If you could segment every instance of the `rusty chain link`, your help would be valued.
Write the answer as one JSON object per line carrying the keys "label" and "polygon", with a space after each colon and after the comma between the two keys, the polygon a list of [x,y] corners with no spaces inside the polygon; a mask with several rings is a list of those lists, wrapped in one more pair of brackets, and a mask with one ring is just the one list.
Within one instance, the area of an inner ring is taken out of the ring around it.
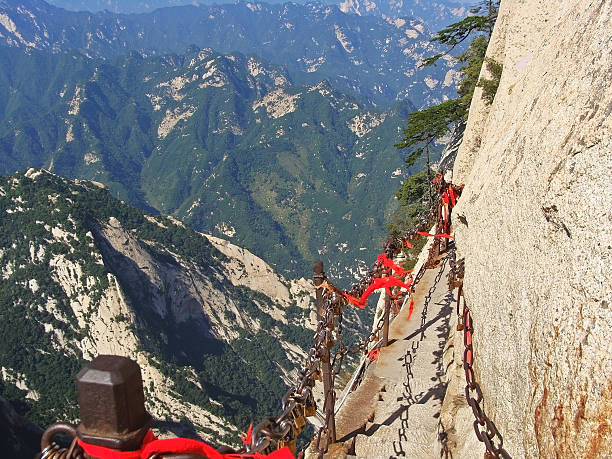
{"label": "rusty chain link", "polygon": [[472,317],[464,298],[462,312],[459,316],[459,308],[462,295],[462,286],[465,267],[463,259],[455,262],[455,252],[453,249],[451,261],[451,270],[449,274],[449,289],[458,287],[457,306],[458,321],[457,331],[463,330],[464,345],[463,364],[466,379],[465,394],[467,403],[471,408],[475,418],[474,429],[476,436],[486,447],[485,459],[490,458],[499,458],[510,459],[511,457],[503,447],[503,438],[493,422],[486,414],[481,404],[483,400],[483,393],[476,379],[473,365],[474,361],[474,352],[472,338],[474,331]]}
{"label": "rusty chain link", "polygon": [[[77,443],[77,435],[76,428],[74,425],[66,423],[55,423],[45,430],[41,438],[41,448],[40,459],[83,459],[83,453]],[[56,435],[67,435],[72,437],[73,439],[69,448],[60,448],[53,440]]]}

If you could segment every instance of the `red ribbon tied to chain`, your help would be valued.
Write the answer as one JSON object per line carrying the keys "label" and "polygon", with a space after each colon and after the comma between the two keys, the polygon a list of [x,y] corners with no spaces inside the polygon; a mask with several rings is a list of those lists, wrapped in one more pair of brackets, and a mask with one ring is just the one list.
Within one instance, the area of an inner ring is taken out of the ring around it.
{"label": "red ribbon tied to chain", "polygon": [[[211,446],[203,442],[184,438],[164,439],[160,440],[149,430],[145,436],[140,450],[130,451],[117,451],[112,449],[86,443],[79,439],[78,441],[79,445],[87,455],[102,459],[147,459],[154,455],[161,454],[196,454],[211,459],[238,459],[242,458],[263,459],[295,459],[293,455],[288,447],[284,447],[273,452],[267,455],[258,453],[250,454],[223,454],[218,452]],[[250,427],[249,432],[253,432]]]}
{"label": "red ribbon tied to chain", "polygon": [[405,270],[399,266],[394,263],[392,259],[388,258],[384,253],[377,256],[377,263],[378,263],[394,271],[394,276],[404,276],[412,272],[412,270]]}
{"label": "red ribbon tied to chain", "polygon": [[450,198],[452,206],[453,207],[455,206],[457,197],[458,197],[454,190],[453,186],[451,185],[449,185],[448,192],[448,194]]}
{"label": "red ribbon tied to chain", "polygon": [[244,434],[241,433],[240,437],[243,444],[247,445],[251,443],[252,437],[253,424],[251,423],[246,433]]}
{"label": "red ribbon tied to chain", "polygon": [[436,234],[432,234],[425,232],[418,232],[418,234],[427,237],[437,237],[441,238],[454,239],[454,237],[450,235],[444,233]]}
{"label": "red ribbon tied to chain", "polygon": [[414,299],[412,295],[411,295],[410,299],[410,303],[408,316],[407,320],[409,320],[410,319],[414,309]]}
{"label": "red ribbon tied to chain", "polygon": [[351,304],[361,308],[365,307],[367,298],[376,290],[384,288],[391,297],[390,288],[396,286],[404,288],[409,290],[412,286],[403,282],[393,276],[387,276],[389,277],[375,278],[374,280],[360,298],[356,298],[348,294],[343,292],[343,294]]}

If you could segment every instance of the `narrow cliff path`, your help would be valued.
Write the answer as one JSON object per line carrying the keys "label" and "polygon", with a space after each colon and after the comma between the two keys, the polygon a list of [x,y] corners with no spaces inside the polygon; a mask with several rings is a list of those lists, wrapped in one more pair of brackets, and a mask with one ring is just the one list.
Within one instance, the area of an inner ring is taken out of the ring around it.
{"label": "narrow cliff path", "polygon": [[448,263],[446,257],[441,257],[436,268],[427,270],[415,290],[415,306],[412,316],[408,321],[409,309],[406,305],[391,324],[389,334],[389,346],[381,350],[377,361],[370,364],[358,389],[350,395],[336,417],[338,444],[331,446],[327,457],[342,457],[353,452],[357,457],[378,458],[404,457],[414,459],[439,457],[437,430],[439,414],[446,387],[443,381],[444,370],[442,360],[444,348],[449,332],[449,326],[454,300],[447,284]]}

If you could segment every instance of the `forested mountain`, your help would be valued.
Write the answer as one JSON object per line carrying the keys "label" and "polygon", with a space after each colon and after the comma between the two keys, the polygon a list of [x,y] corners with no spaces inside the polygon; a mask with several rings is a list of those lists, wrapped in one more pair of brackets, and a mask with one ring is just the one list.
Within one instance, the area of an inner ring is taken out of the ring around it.
{"label": "forested mountain", "polygon": [[[289,282],[274,273],[262,260],[219,239],[212,240],[168,218],[149,216],[115,199],[102,186],[83,181],[73,182],[38,169],[0,179],[0,360],[1,364],[0,395],[10,400],[23,416],[43,427],[59,419],[73,422],[77,417],[74,377],[86,361],[100,354],[122,354],[137,360],[142,367],[148,408],[164,431],[237,443],[239,430],[279,410],[285,378],[292,378],[312,340],[311,284],[304,281]],[[10,410],[1,409],[0,418],[15,419]]]}
{"label": "forested mountain", "polygon": [[[419,70],[415,65],[432,52],[427,29],[422,20],[343,14],[336,6],[287,4],[242,3],[219,6],[182,6],[135,15],[65,11],[39,0],[4,0],[0,7],[0,86],[0,173],[7,174],[32,166],[49,168],[63,176],[89,178],[107,184],[116,196],[142,208],[174,215],[205,232],[230,237],[290,275],[306,275],[314,258],[322,258],[333,274],[353,273],[371,259],[384,233],[385,218],[394,210],[393,193],[404,175],[402,155],[393,148],[409,110],[454,95],[457,72],[449,62]],[[236,49],[244,51],[227,53],[198,48],[190,43],[211,45],[223,51]],[[375,110],[365,99],[386,103],[385,108]]]}
{"label": "forested mountain", "polygon": [[189,46],[209,47],[224,53],[236,51],[255,54],[276,64],[285,65],[296,83],[314,84],[326,78],[337,89],[350,91],[378,103],[407,99],[417,107],[441,102],[445,97],[454,97],[457,74],[452,61],[445,61],[436,67],[418,68],[421,59],[438,51],[429,41],[431,34],[428,25],[418,17],[386,17],[345,14],[336,6],[318,3],[296,4],[239,3],[219,6],[185,6],[161,9],[147,14],[129,15],[106,12],[92,13],[67,11],[50,5],[41,0],[4,0],[0,5],[0,44],[13,47],[42,49],[58,52],[76,49],[88,56],[110,58],[135,50],[144,55],[172,53],[182,53]]}
{"label": "forested mountain", "polygon": [[394,208],[393,193],[402,177],[403,155],[393,147],[406,112],[370,110],[322,82],[307,86],[292,85],[283,69],[242,54],[221,55],[210,50],[192,49],[184,55],[144,58],[136,52],[114,61],[95,61],[78,54],[51,54],[33,50],[28,53],[12,48],[0,48],[0,96],[0,174],[6,174],[32,166],[47,168],[63,176],[89,178],[106,184],[118,197],[138,206],[174,215],[201,231],[228,237],[287,272],[308,276],[315,257],[353,271],[357,270],[356,259],[371,260],[379,243],[371,244],[373,235],[384,235],[385,216]]}

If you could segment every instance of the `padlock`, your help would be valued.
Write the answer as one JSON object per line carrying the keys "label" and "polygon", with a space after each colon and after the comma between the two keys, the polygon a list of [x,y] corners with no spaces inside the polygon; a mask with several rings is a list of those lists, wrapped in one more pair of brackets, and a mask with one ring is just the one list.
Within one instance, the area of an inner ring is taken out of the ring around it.
{"label": "padlock", "polygon": [[303,429],[307,422],[302,412],[302,414],[294,418],[294,426],[296,431],[296,435],[299,435]]}
{"label": "padlock", "polygon": [[312,404],[314,405],[305,405],[304,412],[305,417],[311,417],[316,415],[316,404]]}
{"label": "padlock", "polygon": [[457,326],[457,331],[462,331],[464,329],[464,325],[462,323],[458,323]]}
{"label": "padlock", "polygon": [[304,413],[303,406],[297,405],[292,412],[293,424],[296,431],[296,435],[300,433],[303,429],[307,422]]}
{"label": "padlock", "polygon": [[310,392],[305,401],[304,408],[304,416],[307,417],[315,416],[316,414],[316,402],[312,393],[313,392]]}
{"label": "padlock", "polygon": [[277,449],[280,449],[284,447],[288,447],[294,457],[297,449],[295,440],[286,441],[280,440],[278,440],[277,445]]}
{"label": "padlock", "polygon": [[322,381],[322,377],[320,372],[321,371],[317,369],[313,374],[313,379],[317,381]]}

